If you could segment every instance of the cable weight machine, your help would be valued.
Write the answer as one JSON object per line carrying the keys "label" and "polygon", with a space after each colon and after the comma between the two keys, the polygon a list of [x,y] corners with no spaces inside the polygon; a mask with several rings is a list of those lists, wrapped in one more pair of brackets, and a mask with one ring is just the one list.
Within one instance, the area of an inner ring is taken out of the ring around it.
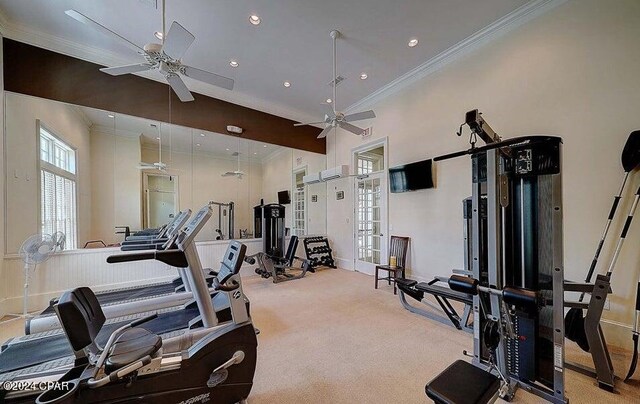
{"label": "cable weight machine", "polygon": [[[493,402],[499,396],[510,401],[519,386],[551,403],[566,403],[564,384],[564,301],[562,223],[561,138],[551,136],[531,136],[502,140],[486,123],[475,109],[466,114],[465,123],[471,130],[469,149],[434,158],[435,162],[470,154],[472,161],[472,209],[475,214],[486,204],[486,222],[477,214],[472,215],[472,277],[463,279],[477,285],[473,298],[474,346],[471,363],[459,360],[426,385],[426,394],[436,402]],[[467,293],[472,291],[457,284],[454,277],[448,283],[452,289]],[[454,398],[461,390],[467,394],[462,400]],[[488,144],[476,147],[478,137]],[[539,303],[532,306],[531,299]]]}

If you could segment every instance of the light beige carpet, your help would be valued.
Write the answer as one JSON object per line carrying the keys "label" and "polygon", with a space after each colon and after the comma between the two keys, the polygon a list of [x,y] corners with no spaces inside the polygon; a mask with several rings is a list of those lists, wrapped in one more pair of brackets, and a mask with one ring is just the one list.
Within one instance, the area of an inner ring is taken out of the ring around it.
{"label": "light beige carpet", "polygon": [[[470,334],[408,312],[400,304],[391,287],[383,286],[378,290],[373,290],[373,277],[348,271],[326,269],[299,280],[279,284],[254,276],[244,279],[244,289],[250,300],[255,327],[260,328],[258,365],[249,404],[272,403],[428,403],[423,386],[456,359],[463,358],[462,351],[472,349],[472,338]],[[570,371],[566,372],[567,396],[573,403],[640,402],[640,368],[633,384],[617,383],[618,393],[611,394],[597,388],[593,379]],[[626,372],[629,361],[629,353],[612,352],[618,375]],[[14,322],[1,328],[0,337],[2,341],[22,331],[22,324]],[[524,391],[518,391],[514,403],[537,403],[543,401]],[[570,358],[588,362],[589,358],[576,349],[569,348]]]}

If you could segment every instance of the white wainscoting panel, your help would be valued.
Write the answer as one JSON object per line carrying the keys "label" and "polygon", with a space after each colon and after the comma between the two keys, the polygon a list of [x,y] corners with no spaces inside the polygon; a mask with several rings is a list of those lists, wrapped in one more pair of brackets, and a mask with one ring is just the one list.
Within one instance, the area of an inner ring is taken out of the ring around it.
{"label": "white wainscoting panel", "polygon": [[[82,250],[66,251],[53,255],[45,262],[30,270],[29,295],[29,310],[40,310],[45,308],[50,300],[57,297],[66,290],[80,286],[88,286],[97,291],[161,282],[175,278],[177,274],[176,269],[157,261],[140,261],[128,263],[108,264],[106,260],[108,256],[123,253],[117,248],[97,248]],[[10,313],[22,312],[24,276],[24,264],[18,254],[4,257],[4,286],[7,293],[6,299],[0,305],[0,316]],[[219,268],[229,240],[197,242],[197,246],[203,268]],[[254,254],[262,249],[262,239],[241,240],[247,247],[247,254]],[[245,264],[241,273],[246,276],[254,275],[253,267]]]}

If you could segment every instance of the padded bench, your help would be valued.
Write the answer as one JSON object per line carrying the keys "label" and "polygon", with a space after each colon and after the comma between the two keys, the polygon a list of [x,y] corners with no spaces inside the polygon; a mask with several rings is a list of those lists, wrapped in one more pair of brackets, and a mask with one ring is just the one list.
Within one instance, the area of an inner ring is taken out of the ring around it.
{"label": "padded bench", "polygon": [[428,397],[438,404],[482,404],[494,402],[497,398],[500,385],[500,379],[496,376],[469,363],[463,360],[457,360],[431,381],[425,387],[425,391]]}

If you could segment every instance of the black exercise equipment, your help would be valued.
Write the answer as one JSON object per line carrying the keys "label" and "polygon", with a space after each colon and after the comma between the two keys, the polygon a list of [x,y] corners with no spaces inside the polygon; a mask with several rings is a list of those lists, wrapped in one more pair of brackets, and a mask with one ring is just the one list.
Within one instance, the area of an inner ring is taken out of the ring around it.
{"label": "black exercise equipment", "polygon": [[[580,292],[580,297],[578,301],[565,301],[565,305],[570,308],[565,317],[565,336],[578,344],[581,349],[591,354],[595,369],[590,368],[576,363],[568,362],[564,365],[570,369],[596,378],[599,386],[608,391],[613,391],[615,387],[615,375],[613,365],[600,322],[608,295],[612,293],[611,286],[611,277],[632,221],[634,213],[640,199],[640,187],[636,192],[635,196],[605,275],[598,274],[595,282],[591,283],[600,255],[616,213],[624,194],[624,190],[631,172],[640,165],[640,131],[634,131],[629,135],[622,152],[621,162],[625,173],[619,192],[615,197],[584,283],[565,282],[565,291]],[[586,293],[590,295],[589,303],[582,302]]]}
{"label": "black exercise equipment", "polygon": [[[425,391],[428,397],[438,404],[473,404],[488,403],[495,400],[500,387],[500,378],[478,367],[459,359],[452,364],[425,386]],[[467,381],[460,385],[452,385],[450,381],[459,378]]]}
{"label": "black exercise equipment", "polygon": [[530,313],[534,312],[540,307],[540,300],[538,295],[535,291],[514,287],[506,287],[500,290],[480,285],[479,280],[466,276],[454,275],[449,278],[448,283],[451,290],[461,293],[476,296],[482,293],[499,297],[501,301],[499,313],[490,313],[484,305],[481,313],[483,317],[482,321],[484,325],[481,330],[483,347],[488,353],[488,366],[486,370],[459,359],[447,368],[425,386],[425,392],[435,403],[450,404],[481,404],[494,402],[500,395],[508,394],[509,381],[497,366],[498,350],[503,338],[513,338],[515,332],[513,312],[520,310]]}
{"label": "black exercise equipment", "polygon": [[306,257],[309,264],[309,272],[315,272],[315,268],[321,266],[332,268],[337,268],[332,254],[332,250],[329,244],[329,241],[327,237],[318,236],[314,237],[305,237],[303,241]]}
{"label": "black exercise equipment", "polygon": [[[448,319],[457,329],[471,332],[473,330],[472,323],[472,311],[473,297],[469,294],[456,291],[449,288],[437,285],[436,282],[442,282],[442,279],[436,278],[429,282],[419,282],[410,279],[396,278],[396,282],[399,292],[401,304],[409,311],[446,324],[445,320],[439,316],[423,309],[412,306],[405,300],[407,295],[419,302],[427,303],[424,301],[425,295],[432,295]],[[464,312],[462,318],[451,304],[450,300],[465,304]]]}
{"label": "black exercise equipment", "polygon": [[632,359],[629,370],[625,378],[625,382],[631,379],[636,370],[638,359],[638,346],[640,334],[639,326],[640,308],[640,281],[637,286],[636,302],[635,309],[636,311],[634,317],[634,325],[632,337],[634,347]]}
{"label": "black exercise equipment", "polygon": [[[473,298],[471,294],[461,292],[439,285],[439,283],[448,283],[448,278],[438,276],[428,282],[419,282],[409,279],[396,278],[396,284],[398,288],[400,301],[404,308],[413,313],[447,324],[447,319],[458,329],[473,332],[472,308]],[[473,211],[471,198],[465,198],[463,202],[463,231],[465,244],[464,255],[464,269],[452,271],[457,274],[472,275],[471,266],[469,260],[473,253],[472,248]],[[430,307],[434,306],[424,296],[432,295],[447,318],[432,312],[411,305],[407,300],[406,295]],[[448,300],[464,303],[462,318]],[[486,204],[483,204],[480,215],[483,224],[482,229],[486,232]]]}
{"label": "black exercise equipment", "polygon": [[[528,136],[501,141],[474,112],[469,114],[472,131],[469,149],[434,158],[435,162],[466,155],[471,155],[472,208],[474,213],[481,211],[486,203],[486,220],[477,214],[472,217],[472,255],[471,260],[472,278],[477,280],[479,293],[473,295],[473,324],[474,330],[472,364],[500,378],[499,396],[509,401],[519,387],[548,401],[557,404],[566,403],[564,378],[564,299],[562,209],[561,138],[553,136]],[[450,372],[437,380],[445,380],[443,393],[466,388],[471,382]],[[468,276],[463,276],[458,283],[452,282],[449,288],[467,285],[457,291],[470,292]],[[477,148],[478,136],[488,144]],[[486,391],[487,383],[474,391]]]}
{"label": "black exercise equipment", "polygon": [[[309,267],[307,261],[299,258],[295,255],[299,241],[297,236],[291,236],[286,254],[282,257],[269,255],[261,252],[245,259],[245,262],[250,262],[249,259],[257,260],[259,267],[255,269],[255,273],[266,279],[272,278],[274,283],[297,279],[304,277]],[[299,271],[295,275],[289,272],[293,270]]]}
{"label": "black exercise equipment", "polygon": [[[68,382],[60,389],[41,392],[42,386],[35,383],[36,389],[23,392],[3,392],[0,401],[12,403],[27,402],[48,403],[93,402],[117,403],[134,401],[167,403],[204,401],[211,402],[244,402],[252,387],[256,356],[256,331],[252,325],[238,272],[247,248],[237,241],[230,242],[214,286],[218,296],[225,296],[229,304],[231,321],[223,323],[213,307],[194,241],[196,235],[202,228],[212,213],[210,207],[206,205],[178,236],[176,250],[129,253],[110,257],[111,262],[137,261],[147,259],[157,259],[175,266],[188,266],[195,299],[193,308],[185,307],[180,312],[194,312],[190,321],[184,322],[180,329],[166,330],[166,313],[154,313],[123,324],[107,324],[98,300],[89,288],[80,288],[65,294],[55,308],[63,326],[66,351],[59,358],[37,366],[0,374],[0,383],[9,380],[31,383],[45,377],[58,382]],[[37,356],[52,351],[52,346],[43,343],[46,337],[40,335],[32,349],[16,357]],[[5,358],[10,345],[0,355],[0,359]]]}

